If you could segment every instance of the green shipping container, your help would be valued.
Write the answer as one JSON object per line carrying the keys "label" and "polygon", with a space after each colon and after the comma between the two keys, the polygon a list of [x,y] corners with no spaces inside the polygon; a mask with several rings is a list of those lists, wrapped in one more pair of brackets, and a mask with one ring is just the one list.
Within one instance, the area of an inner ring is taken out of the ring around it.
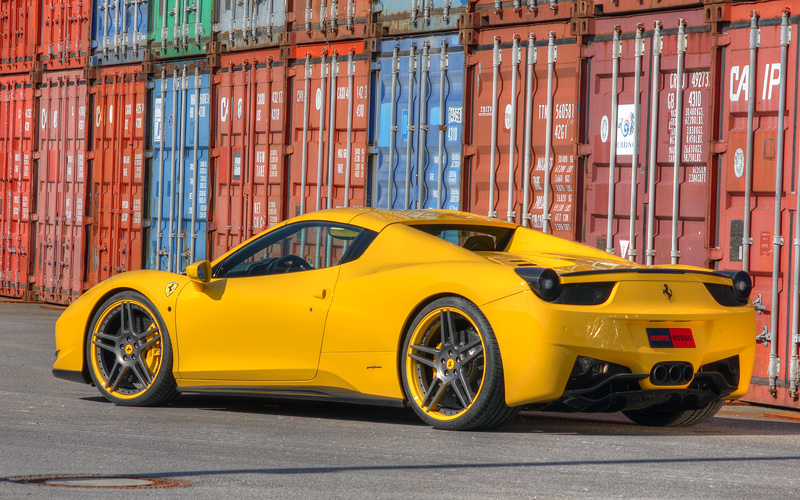
{"label": "green shipping container", "polygon": [[148,39],[152,42],[151,46],[153,54],[156,59],[166,59],[180,57],[202,55],[207,53],[207,47],[212,38],[214,0],[166,0],[154,1],[150,0],[149,5],[149,17],[151,21],[148,33]]}

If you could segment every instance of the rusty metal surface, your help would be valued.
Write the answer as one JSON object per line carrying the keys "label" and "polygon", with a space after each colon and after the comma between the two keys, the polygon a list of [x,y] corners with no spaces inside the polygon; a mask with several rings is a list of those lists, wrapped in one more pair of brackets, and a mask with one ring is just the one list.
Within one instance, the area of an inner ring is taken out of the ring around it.
{"label": "rusty metal surface", "polygon": [[19,73],[31,70],[36,59],[36,48],[41,28],[40,10],[41,2],[37,0],[8,0],[0,3],[0,45],[0,73]]}
{"label": "rusty metal surface", "polygon": [[91,47],[91,32],[92,2],[72,2],[60,0],[42,0],[41,33],[37,50],[44,69],[49,70],[58,70],[78,68],[85,66]]}

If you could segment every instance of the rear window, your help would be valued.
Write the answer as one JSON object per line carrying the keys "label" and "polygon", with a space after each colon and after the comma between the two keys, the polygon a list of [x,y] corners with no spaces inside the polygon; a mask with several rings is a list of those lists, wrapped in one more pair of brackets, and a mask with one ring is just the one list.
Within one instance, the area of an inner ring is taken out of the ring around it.
{"label": "rear window", "polygon": [[421,224],[409,226],[442,239],[471,251],[503,251],[507,248],[514,230],[510,228],[491,226],[440,224]]}

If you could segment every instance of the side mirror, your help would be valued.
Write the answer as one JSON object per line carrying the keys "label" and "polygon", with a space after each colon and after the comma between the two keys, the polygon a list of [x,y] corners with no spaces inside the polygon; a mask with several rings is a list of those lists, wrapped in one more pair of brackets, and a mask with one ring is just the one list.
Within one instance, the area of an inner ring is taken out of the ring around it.
{"label": "side mirror", "polygon": [[189,265],[186,269],[186,275],[193,281],[203,283],[208,283],[211,278],[211,263],[208,261],[200,261]]}

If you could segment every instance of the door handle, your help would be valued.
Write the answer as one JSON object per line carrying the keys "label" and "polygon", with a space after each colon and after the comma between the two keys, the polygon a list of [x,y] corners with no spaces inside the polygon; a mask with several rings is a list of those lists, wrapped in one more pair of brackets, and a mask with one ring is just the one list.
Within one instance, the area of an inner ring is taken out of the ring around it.
{"label": "door handle", "polygon": [[325,299],[327,295],[327,289],[322,289],[321,291],[313,294],[314,297],[320,299]]}

